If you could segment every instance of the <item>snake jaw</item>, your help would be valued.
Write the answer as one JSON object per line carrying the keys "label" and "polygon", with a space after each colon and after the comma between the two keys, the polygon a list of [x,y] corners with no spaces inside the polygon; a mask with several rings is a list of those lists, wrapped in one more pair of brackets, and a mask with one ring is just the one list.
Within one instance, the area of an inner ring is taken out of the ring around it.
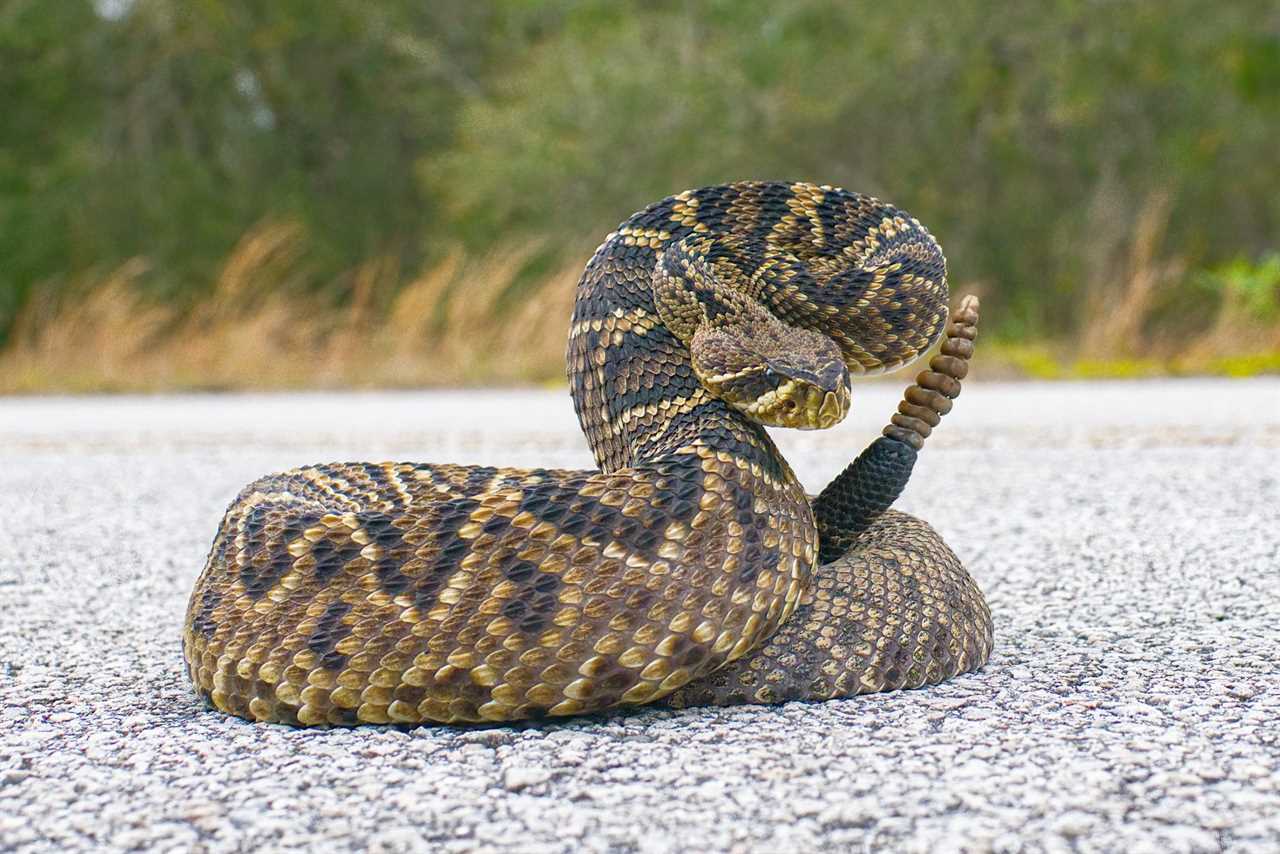
{"label": "snake jaw", "polygon": [[846,382],[833,392],[827,392],[824,396],[823,402],[818,412],[817,421],[817,429],[826,429],[842,421],[847,414],[851,406],[851,399],[849,387]]}
{"label": "snake jaw", "polygon": [[840,422],[849,412],[851,400],[847,375],[833,388],[828,389],[797,379],[786,380],[741,408],[744,413],[765,425],[805,430],[826,429]]}

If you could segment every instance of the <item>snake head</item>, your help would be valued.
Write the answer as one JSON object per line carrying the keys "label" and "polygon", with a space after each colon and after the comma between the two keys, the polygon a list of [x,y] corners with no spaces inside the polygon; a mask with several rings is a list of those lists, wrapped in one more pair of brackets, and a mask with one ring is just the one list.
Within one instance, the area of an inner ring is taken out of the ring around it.
{"label": "snake head", "polygon": [[718,327],[702,326],[694,335],[690,345],[693,369],[701,383],[715,396],[763,425],[804,429],[825,429],[843,420],[850,408],[850,373],[836,343],[824,334],[772,321]]}

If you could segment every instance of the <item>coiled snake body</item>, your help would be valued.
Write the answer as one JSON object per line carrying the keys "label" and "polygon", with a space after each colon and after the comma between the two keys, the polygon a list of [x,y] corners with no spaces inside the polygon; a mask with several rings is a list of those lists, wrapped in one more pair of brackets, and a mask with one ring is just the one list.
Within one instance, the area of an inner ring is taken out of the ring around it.
{"label": "coiled snake body", "polygon": [[887,508],[905,483],[921,442],[958,392],[977,318],[975,302],[953,317],[942,353],[908,392],[891,427],[815,500],[809,498],[761,425],[825,428],[843,418],[849,406],[849,376],[897,367],[921,355],[943,333],[947,315],[944,259],[935,241],[915,219],[870,197],[810,184],[747,182],[684,192],[634,214],[601,244],[579,282],[567,355],[571,394],[599,471],[526,470],[400,463],[311,465],[249,484],[228,508],[190,601],[182,644],[195,689],[216,708],[249,719],[317,724],[509,721],[662,701],[676,705],[820,699],[926,684],[982,665],[991,649],[991,623],[983,597],[949,549],[926,524]]}

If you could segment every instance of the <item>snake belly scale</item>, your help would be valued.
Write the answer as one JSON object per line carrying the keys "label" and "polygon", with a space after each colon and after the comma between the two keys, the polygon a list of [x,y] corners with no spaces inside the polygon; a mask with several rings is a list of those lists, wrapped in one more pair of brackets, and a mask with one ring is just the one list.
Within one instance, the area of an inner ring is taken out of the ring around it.
{"label": "snake belly scale", "polygon": [[809,498],[763,426],[822,428],[841,420],[850,406],[849,377],[894,368],[923,355],[948,324],[945,261],[933,237],[911,216],[868,196],[805,183],[745,182],[684,192],[644,209],[623,223],[596,251],[578,285],[567,355],[570,393],[599,470],[574,471],[401,463],[343,463],[304,467],[253,482],[228,507],[190,601],[182,642],[196,692],[215,708],[244,718],[300,725],[509,721],[659,702],[681,705],[820,699],[926,684],[982,665],[991,649],[990,617],[980,592],[942,540],[926,524],[886,508],[909,473],[921,437],[949,406],[971,348],[954,322],[935,373],[924,374],[890,429],[817,499]]}

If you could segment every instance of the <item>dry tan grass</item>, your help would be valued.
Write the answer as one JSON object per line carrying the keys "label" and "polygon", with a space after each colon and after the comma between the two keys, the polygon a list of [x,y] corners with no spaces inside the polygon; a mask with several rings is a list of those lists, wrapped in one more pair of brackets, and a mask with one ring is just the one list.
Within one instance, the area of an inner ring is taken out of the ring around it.
{"label": "dry tan grass", "polygon": [[1223,294],[1223,300],[1212,326],[1188,346],[1186,358],[1193,362],[1225,358],[1229,359],[1241,354],[1269,354],[1280,363],[1280,322],[1266,322],[1247,306],[1247,296],[1238,289],[1227,288]]}
{"label": "dry tan grass", "polygon": [[1104,266],[1100,276],[1095,275],[1079,349],[1091,359],[1130,359],[1150,352],[1151,344],[1144,332],[1160,287],[1174,282],[1185,273],[1185,264],[1181,258],[1165,259],[1161,251],[1173,199],[1166,193],[1156,193],[1147,198],[1138,215],[1122,261]]}
{"label": "dry tan grass", "polygon": [[[531,281],[523,274],[541,247],[526,244],[483,259],[452,254],[405,281],[394,260],[374,257],[333,286],[347,297],[339,302],[308,294],[297,285],[307,252],[303,232],[290,223],[263,223],[244,236],[224,265],[208,299],[184,309],[149,298],[139,284],[149,272],[145,259],[134,259],[105,274],[80,280],[63,302],[33,301],[19,319],[9,346],[0,353],[0,393],[442,386],[563,382],[565,341],[580,260]],[[1229,298],[1204,333],[1174,350],[1145,332],[1160,288],[1184,273],[1181,261],[1162,258],[1161,247],[1169,200],[1154,196],[1144,208],[1127,245],[1107,265],[1080,342],[1007,345],[986,339],[979,371],[990,377],[1136,376],[1162,373],[1280,371],[1280,326],[1259,324]],[[892,378],[898,379],[917,370],[909,367]],[[956,294],[981,287],[955,287]]]}
{"label": "dry tan grass", "polygon": [[[265,224],[245,236],[225,264],[210,298],[185,311],[146,297],[136,283],[147,271],[145,260],[134,259],[95,281],[80,282],[80,298],[59,303],[32,303],[19,320],[10,346],[0,356],[0,392],[144,391],[178,389],[435,386],[480,383],[507,384],[553,381],[563,375],[564,341],[578,269],[574,265],[526,284],[519,277],[537,247],[522,246],[497,256],[473,260],[454,255],[418,274],[379,309],[378,295],[392,292],[400,282],[393,261],[373,259],[351,273],[347,299],[342,307],[285,285],[303,250],[301,232],[286,224]],[[518,286],[521,291],[506,310],[499,305]]]}

